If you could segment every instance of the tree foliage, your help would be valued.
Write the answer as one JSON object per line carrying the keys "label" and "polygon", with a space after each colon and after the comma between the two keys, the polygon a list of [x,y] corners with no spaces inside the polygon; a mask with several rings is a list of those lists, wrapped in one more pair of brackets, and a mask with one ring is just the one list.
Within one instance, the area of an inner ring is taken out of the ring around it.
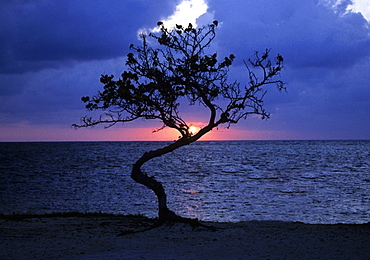
{"label": "tree foliage", "polygon": [[[229,69],[236,57],[232,54],[221,59],[218,58],[217,52],[209,54],[207,52],[216,35],[217,20],[208,26],[194,28],[191,23],[186,27],[178,25],[173,29],[165,28],[163,24],[159,22],[160,34],[149,33],[149,35],[141,34],[142,46],[130,46],[132,52],[128,54],[126,64],[128,69],[122,73],[121,78],[114,80],[114,75],[102,75],[100,80],[104,85],[103,91],[92,97],[83,97],[82,101],[86,103],[86,108],[91,111],[96,110],[101,110],[105,111],[99,119],[95,120],[90,117],[84,117],[81,124],[75,127],[86,127],[104,123],[107,128],[119,122],[129,122],[140,118],[147,119],[159,119],[163,124],[162,128],[167,127],[175,129],[179,132],[182,138],[189,138],[193,135],[189,130],[189,126],[180,115],[179,107],[181,100],[187,99],[190,105],[199,104],[209,109],[210,113],[208,128],[214,128],[221,124],[234,124],[252,114],[258,114],[265,118],[269,117],[263,106],[263,99],[266,93],[264,86],[274,84],[280,90],[284,89],[284,83],[277,77],[283,68],[283,59],[281,55],[277,55],[272,61],[270,57],[270,50],[266,50],[261,56],[257,51],[254,57],[245,62],[248,82],[244,85],[237,81],[229,82],[227,77]],[[156,48],[151,47],[154,38],[160,46]],[[255,69],[261,70],[257,73]]]}

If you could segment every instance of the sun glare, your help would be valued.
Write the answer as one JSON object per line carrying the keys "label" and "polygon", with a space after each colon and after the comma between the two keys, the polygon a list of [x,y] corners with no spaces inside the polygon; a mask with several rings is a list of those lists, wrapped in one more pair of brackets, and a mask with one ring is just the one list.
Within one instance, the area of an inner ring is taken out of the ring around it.
{"label": "sun glare", "polygon": [[193,135],[197,133],[200,129],[199,127],[194,126],[190,126],[189,128],[189,132]]}

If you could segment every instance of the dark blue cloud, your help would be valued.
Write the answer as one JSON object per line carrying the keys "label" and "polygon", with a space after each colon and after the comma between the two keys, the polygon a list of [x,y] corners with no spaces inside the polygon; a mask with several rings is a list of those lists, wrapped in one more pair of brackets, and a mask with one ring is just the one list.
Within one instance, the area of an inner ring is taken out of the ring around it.
{"label": "dark blue cloud", "polygon": [[[241,57],[256,50],[262,51],[266,48],[271,48],[275,51],[283,53],[287,64],[296,67],[318,67],[351,66],[358,60],[370,54],[370,35],[369,31],[370,25],[360,13],[348,13],[338,12],[313,0],[301,1],[290,1],[286,0],[274,1],[262,0],[257,3],[253,1],[237,0],[227,5],[223,4],[221,0],[211,0],[210,4],[215,13],[215,18],[223,22],[219,38],[221,46]],[[338,8],[341,10],[352,2],[342,2]]]}
{"label": "dark blue cloud", "polygon": [[88,0],[40,1],[32,0],[30,1],[1,1],[0,6],[0,73],[22,73],[28,71],[36,71],[40,69],[51,67],[58,67],[65,61],[82,61],[106,59],[124,55],[130,43],[135,40],[137,30],[142,27],[152,27],[162,15],[167,15],[172,12],[175,3],[169,0],[158,3],[154,1],[134,0],[121,1],[113,0],[98,0],[92,1]]}

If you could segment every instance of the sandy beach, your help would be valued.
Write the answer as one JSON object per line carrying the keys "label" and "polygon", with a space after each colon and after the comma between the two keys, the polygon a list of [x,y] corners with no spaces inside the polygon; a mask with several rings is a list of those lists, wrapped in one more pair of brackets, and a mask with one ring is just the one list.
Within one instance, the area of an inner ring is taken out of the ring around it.
{"label": "sandy beach", "polygon": [[[370,223],[359,225],[344,224],[328,225],[322,225],[273,221],[252,221],[236,223],[218,223],[204,222],[204,224],[212,226],[217,230],[200,227],[193,228],[189,225],[180,223],[168,224],[145,232],[131,233],[129,231],[139,231],[151,226],[154,220],[138,216],[123,216],[87,215],[85,216],[43,216],[28,218],[8,219],[3,216],[0,220],[0,259],[338,259],[370,259]],[[125,235],[117,236],[123,232]]]}

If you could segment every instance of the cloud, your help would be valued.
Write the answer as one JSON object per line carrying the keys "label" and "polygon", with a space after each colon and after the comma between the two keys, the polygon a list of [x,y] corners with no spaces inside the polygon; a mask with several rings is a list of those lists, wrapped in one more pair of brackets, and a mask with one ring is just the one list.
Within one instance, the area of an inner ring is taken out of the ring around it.
{"label": "cloud", "polygon": [[164,1],[159,4],[153,1],[137,0],[118,1],[114,0],[100,0],[94,1],[84,0],[44,1],[33,0],[29,1],[1,1],[0,6],[0,73],[23,73],[29,71],[37,71],[44,68],[57,68],[66,62],[75,61],[84,61],[108,59],[124,55],[130,43],[134,40],[137,28],[141,26],[151,26],[156,23],[160,16],[172,13],[173,5],[170,0]]}
{"label": "cloud", "polygon": [[349,8],[354,12],[359,12],[363,15],[365,19],[370,22],[370,6],[367,0],[354,0],[353,3],[353,5]]}
{"label": "cloud", "polygon": [[[5,116],[5,113],[0,116],[0,124],[13,123],[19,121],[26,120],[32,124],[44,124],[57,123],[65,125],[70,125],[78,122],[79,118],[85,113],[84,106],[81,101],[81,97],[87,95],[94,95],[102,86],[99,80],[101,74],[106,73],[112,73],[116,75],[120,75],[121,70],[124,65],[124,59],[121,58],[107,60],[82,62],[76,63],[70,66],[64,66],[58,69],[52,68],[44,69],[37,72],[29,72],[21,74],[5,75],[0,75],[0,81],[5,82],[2,94],[0,95],[1,111],[12,116]],[[2,81],[3,79],[7,79],[7,81]]]}
{"label": "cloud", "polygon": [[[255,50],[262,51],[266,48],[271,48],[275,51],[283,53],[287,64],[296,67],[318,67],[351,66],[360,58],[370,55],[370,44],[369,23],[358,13],[337,14],[334,9],[318,4],[314,1],[290,1],[286,0],[274,1],[263,0],[256,2],[237,0],[227,5],[222,4],[220,0],[211,0],[210,9],[215,11],[215,18],[223,23],[219,35],[220,46],[234,53],[238,56],[245,57],[246,53],[251,53]],[[341,10],[345,7],[341,6]]]}
{"label": "cloud", "polygon": [[[197,22],[196,21],[198,17],[206,13],[208,7],[204,0],[184,0],[176,6],[176,8],[173,14],[171,15],[166,19],[162,21],[165,27],[169,28],[173,27],[177,24],[181,25],[186,26],[191,22],[193,26],[197,26]],[[160,31],[157,29],[155,29],[151,31]]]}

